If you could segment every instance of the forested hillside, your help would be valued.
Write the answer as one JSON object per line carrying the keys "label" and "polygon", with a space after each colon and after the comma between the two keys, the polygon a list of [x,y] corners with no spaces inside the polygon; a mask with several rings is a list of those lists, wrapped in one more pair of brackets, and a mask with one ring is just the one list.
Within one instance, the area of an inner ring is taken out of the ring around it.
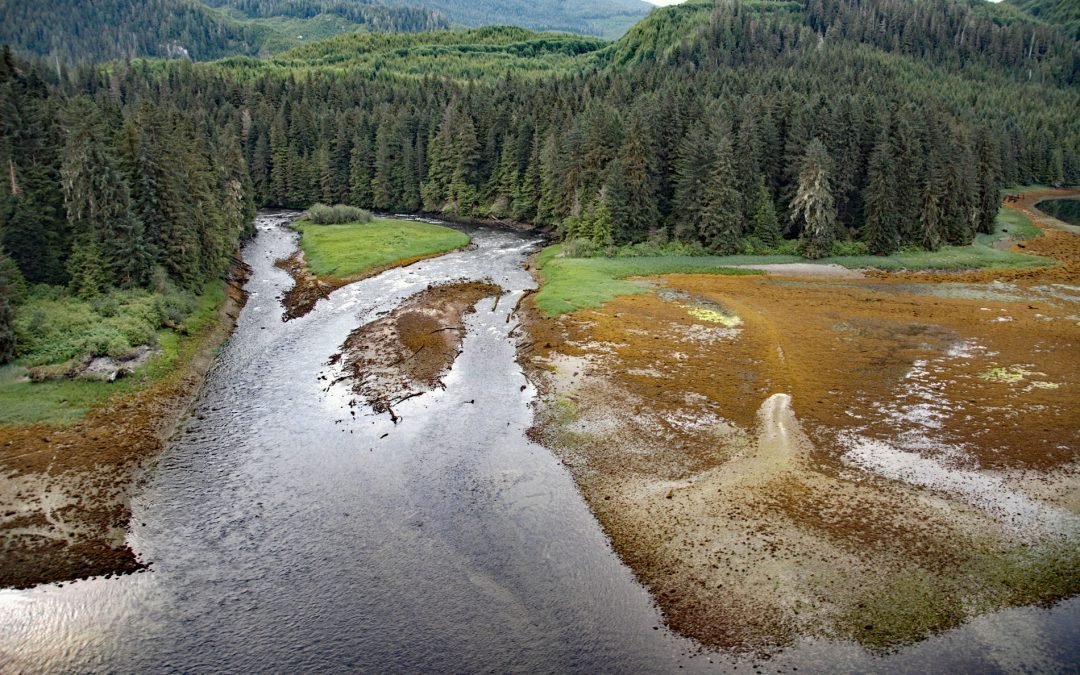
{"label": "forested hillside", "polygon": [[454,23],[469,26],[480,26],[496,24],[514,25],[542,31],[561,31],[608,37],[618,37],[650,11],[653,6],[641,0],[391,0],[385,0],[386,4],[395,5],[417,4],[438,10]]}
{"label": "forested hillside", "polygon": [[177,107],[143,100],[123,113],[116,99],[72,93],[66,96],[44,82],[41,73],[16,62],[6,48],[0,56],[0,108],[3,120],[0,154],[5,176],[0,193],[0,224],[4,250],[16,264],[20,273],[6,275],[9,285],[42,284],[66,286],[72,295],[89,300],[110,289],[161,288],[170,285],[197,290],[207,281],[222,277],[240,236],[250,228],[254,212],[251,188],[239,138],[226,127],[207,126],[206,111],[196,115],[182,114]]}
{"label": "forested hillside", "polygon": [[397,33],[443,30],[452,26],[516,25],[538,30],[553,30],[597,36],[617,37],[648,13],[651,6],[639,0],[591,0],[571,3],[564,0],[467,2],[459,0],[53,0],[33,4],[20,0],[0,0],[0,44],[8,44],[22,54],[48,57],[52,62],[97,61],[141,57],[182,58],[203,61],[230,56],[267,54],[344,33],[364,32]]}
{"label": "forested hillside", "polygon": [[316,38],[361,30],[377,32],[411,32],[444,29],[450,26],[444,16],[433,10],[406,6],[390,7],[362,0],[211,0],[205,3],[194,0],[52,0],[42,3],[28,3],[17,0],[0,0],[0,41],[27,54],[45,56],[56,62],[95,61],[140,57],[184,58],[210,60],[232,55],[249,55],[277,51]]}
{"label": "forested hillside", "polygon": [[979,7],[949,0],[830,0],[730,2],[723,0],[659,9],[615,44],[509,28],[406,36],[343,36],[265,60],[233,58],[215,64],[143,60],[100,69],[83,65],[59,76],[50,62],[19,64],[6,55],[3,67],[0,215],[4,246],[29,283],[63,284],[85,298],[110,287],[137,287],[162,281],[192,288],[220,273],[251,212],[251,205],[305,207],[318,200],[396,211],[425,211],[477,218],[506,218],[548,225],[583,248],[677,240],[688,249],[718,253],[792,251],[816,258],[837,250],[881,252],[967,243],[992,227],[1003,185],[1080,181],[1080,58],[1076,42],[1049,26],[1021,20],[1002,23]]}
{"label": "forested hillside", "polygon": [[1007,0],[1007,4],[1016,7],[1037,19],[1059,27],[1066,33],[1072,35],[1074,39],[1080,40],[1080,4],[1074,0]]}

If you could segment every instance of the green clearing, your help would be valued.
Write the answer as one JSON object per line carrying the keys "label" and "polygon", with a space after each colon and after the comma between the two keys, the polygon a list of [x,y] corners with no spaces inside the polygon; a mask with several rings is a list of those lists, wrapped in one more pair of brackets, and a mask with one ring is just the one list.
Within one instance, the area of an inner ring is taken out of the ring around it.
{"label": "green clearing", "polygon": [[1009,251],[998,250],[989,245],[976,242],[967,246],[947,246],[935,251],[903,251],[887,256],[849,256],[824,258],[816,261],[801,261],[822,264],[835,264],[851,269],[876,269],[890,271],[908,270],[913,271],[927,271],[931,270],[952,271],[992,268],[1013,269],[1053,265],[1053,261],[1037,256],[1021,254]]}
{"label": "green clearing", "polygon": [[[134,392],[165,377],[194,356],[203,335],[214,326],[218,310],[225,299],[225,283],[219,282],[206,288],[202,295],[189,297],[190,304],[172,306],[184,309],[183,323],[176,330],[159,328],[162,319],[175,320],[176,314],[150,314],[147,301],[156,300],[147,291],[117,291],[93,303],[67,298],[30,298],[19,307],[18,312],[24,330],[31,328],[42,331],[30,344],[33,350],[14,364],[0,368],[0,425],[41,423],[63,425],[75,423],[89,411],[115,396]],[[110,383],[69,380],[65,379],[34,383],[27,380],[27,366],[60,363],[75,356],[121,351],[121,343],[132,339],[141,344],[155,344],[161,352],[131,376]],[[125,305],[120,299],[108,300],[114,294],[128,301]],[[155,309],[169,311],[170,307],[158,304]],[[125,335],[124,330],[137,332]]]}
{"label": "green clearing", "polygon": [[1030,220],[1018,212],[1002,209],[997,221],[994,233],[979,236],[976,242],[967,246],[947,246],[935,251],[903,251],[887,256],[835,256],[811,261],[794,255],[670,256],[610,258],[606,257],[571,258],[558,256],[562,247],[556,245],[545,248],[538,257],[537,263],[543,283],[534,302],[544,313],[550,316],[601,305],[618,296],[645,292],[644,286],[625,280],[630,277],[683,273],[698,274],[753,274],[761,272],[742,268],[748,265],[794,263],[833,264],[852,269],[906,270],[917,271],[933,270],[952,271],[989,268],[1012,269],[1053,265],[1053,261],[1041,257],[995,249],[992,243],[1008,235],[1018,240],[1040,236],[1041,232]]}
{"label": "green clearing", "polygon": [[483,81],[496,82],[509,75],[535,77],[574,72],[590,65],[585,55],[597,53],[608,44],[600,39],[562,33],[539,33],[515,27],[487,27],[473,30],[406,34],[355,32],[338,35],[329,39],[300,45],[290,50],[265,59],[240,56],[223,59],[208,67],[225,69],[235,76],[260,76],[270,72],[279,72],[301,77],[311,72],[370,72],[373,77],[417,79],[432,77],[462,81]]}
{"label": "green clearing", "polygon": [[387,219],[377,219],[368,224],[355,223],[338,225],[318,225],[301,220],[292,226],[302,233],[301,245],[306,257],[309,270],[318,276],[344,278],[359,275],[380,267],[415,258],[451,251],[467,245],[471,240],[466,234],[448,227],[415,221]]}
{"label": "green clearing", "polygon": [[535,299],[536,306],[547,315],[552,316],[589,307],[597,307],[619,296],[645,292],[647,288],[625,280],[630,277],[683,273],[702,274],[752,275],[763,273],[756,270],[732,268],[733,263],[755,264],[798,261],[794,256],[683,256],[607,258],[569,258],[557,257],[561,247],[556,245],[545,248],[536,259],[543,284]]}

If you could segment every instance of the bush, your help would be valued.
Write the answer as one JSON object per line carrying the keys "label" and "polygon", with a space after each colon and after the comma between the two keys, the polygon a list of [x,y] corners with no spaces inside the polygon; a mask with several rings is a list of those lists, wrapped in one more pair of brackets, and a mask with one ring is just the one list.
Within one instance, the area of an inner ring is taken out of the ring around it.
{"label": "bush", "polygon": [[305,213],[303,218],[312,223],[322,225],[353,223],[370,223],[374,218],[369,211],[359,208],[342,204],[331,206],[319,203],[312,206]]}
{"label": "bush", "polygon": [[185,323],[198,307],[197,299],[190,292],[173,289],[162,295],[143,290],[112,291],[88,301],[57,294],[54,288],[36,285],[25,301],[16,311],[15,328],[20,364],[31,366],[62,363],[71,359],[89,356],[124,356],[140,345],[157,346],[158,340],[157,331],[164,326],[182,333],[186,331]]}
{"label": "bush", "polygon": [[850,240],[834,241],[831,250],[831,255],[835,257],[860,256],[864,256],[869,254],[868,246],[865,242]]}
{"label": "bush", "polygon": [[761,256],[778,255],[799,255],[798,244],[797,240],[780,239],[776,244],[770,246],[757,237],[751,236],[742,239],[740,242],[740,254],[745,255]]}
{"label": "bush", "polygon": [[560,251],[563,257],[576,258],[585,258],[594,257],[599,254],[599,247],[590,240],[590,239],[579,237],[570,239],[562,243]]}

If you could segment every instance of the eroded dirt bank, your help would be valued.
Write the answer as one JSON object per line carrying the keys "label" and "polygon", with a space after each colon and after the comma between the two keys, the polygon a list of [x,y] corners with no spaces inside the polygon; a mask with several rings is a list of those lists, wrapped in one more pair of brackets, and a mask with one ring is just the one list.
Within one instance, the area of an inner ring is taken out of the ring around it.
{"label": "eroded dirt bank", "polygon": [[711,646],[766,652],[803,634],[849,637],[873,647],[892,647],[958,624],[969,616],[1004,606],[1049,601],[1080,592],[1080,473],[1077,462],[1080,434],[1080,236],[1051,232],[1029,243],[1026,250],[1056,256],[1063,264],[1051,269],[1000,274],[896,275],[863,279],[696,276],[670,276],[650,281],[656,290],[552,320],[531,312],[529,344],[520,357],[543,391],[533,434],[566,462],[620,555],[653,593],[672,627]]}
{"label": "eroded dirt bank", "polygon": [[378,413],[388,412],[396,421],[393,405],[441,386],[442,379],[458,355],[465,331],[464,320],[466,314],[476,311],[475,306],[481,299],[494,297],[496,303],[503,292],[499,286],[489,283],[473,281],[431,286],[414,296],[388,315],[354,330],[342,346],[342,351],[333,357],[330,365],[342,364],[342,378],[352,380],[352,391],[362,398]]}
{"label": "eroded dirt bank", "polygon": [[249,269],[237,262],[230,273],[227,296],[215,324],[186,349],[186,365],[161,380],[129,396],[120,397],[90,412],[82,421],[70,426],[37,425],[0,428],[0,587],[24,588],[39,584],[136,571],[142,567],[124,541],[130,519],[129,492],[143,469],[158,456],[170,435],[189,409],[211,364],[217,347],[229,336],[246,298],[243,288]]}
{"label": "eroded dirt bank", "polygon": [[276,266],[285,271],[292,277],[294,284],[282,297],[282,303],[284,308],[283,319],[287,321],[305,316],[314,309],[319,300],[327,298],[333,291],[358,281],[376,276],[388,270],[412,265],[428,259],[444,255],[453,251],[441,251],[430,254],[402,259],[390,264],[374,267],[361,273],[344,277],[320,276],[312,273],[308,268],[303,252],[298,250],[290,256],[277,261]]}

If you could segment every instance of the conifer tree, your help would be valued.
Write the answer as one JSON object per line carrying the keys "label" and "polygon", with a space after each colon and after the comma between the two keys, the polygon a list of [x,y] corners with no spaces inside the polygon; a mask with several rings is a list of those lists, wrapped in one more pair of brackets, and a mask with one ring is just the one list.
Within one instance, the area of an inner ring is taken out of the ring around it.
{"label": "conifer tree", "polygon": [[801,232],[801,246],[803,255],[809,258],[820,258],[829,255],[836,236],[837,221],[834,201],[829,181],[830,159],[823,143],[815,137],[807,146],[799,169],[797,189],[790,206],[790,220]]}
{"label": "conifer tree", "polygon": [[736,187],[736,178],[730,137],[724,133],[717,139],[715,156],[707,185],[700,235],[701,240],[711,252],[721,255],[730,255],[738,252],[743,220],[743,197]]}
{"label": "conifer tree", "polygon": [[752,218],[753,234],[760,242],[769,247],[773,247],[780,243],[782,233],[772,197],[765,182],[764,176],[759,174],[758,183],[754,203]]}
{"label": "conifer tree", "polygon": [[16,338],[14,326],[14,276],[19,273],[15,263],[8,257],[1,247],[0,250],[0,365],[8,363],[16,357]]}
{"label": "conifer tree", "polygon": [[674,223],[674,236],[682,242],[696,241],[703,225],[703,214],[706,202],[709,174],[715,155],[715,149],[710,141],[705,124],[700,123],[691,127],[680,141],[674,158],[674,194],[672,202],[672,216]]}
{"label": "conifer tree", "polygon": [[606,193],[601,192],[591,210],[589,228],[592,242],[598,246],[607,246],[613,244],[613,220],[611,210],[607,203]]}
{"label": "conifer tree", "polygon": [[349,168],[350,172],[349,179],[350,190],[349,195],[349,203],[355,206],[371,208],[373,202],[372,183],[373,172],[372,167],[373,150],[370,137],[367,133],[360,133],[355,137],[351,154]]}
{"label": "conifer tree", "polygon": [[644,240],[649,231],[659,225],[656,197],[650,177],[644,130],[636,126],[629,129],[626,142],[620,151],[618,159],[612,164],[606,188],[606,201],[611,211],[613,223],[613,239],[619,244]]}
{"label": "conifer tree", "polygon": [[861,236],[871,252],[876,255],[887,255],[898,249],[900,234],[897,219],[898,207],[895,189],[896,183],[896,168],[891,145],[886,134],[879,140],[870,159],[868,170],[868,182],[865,195],[865,220]]}

